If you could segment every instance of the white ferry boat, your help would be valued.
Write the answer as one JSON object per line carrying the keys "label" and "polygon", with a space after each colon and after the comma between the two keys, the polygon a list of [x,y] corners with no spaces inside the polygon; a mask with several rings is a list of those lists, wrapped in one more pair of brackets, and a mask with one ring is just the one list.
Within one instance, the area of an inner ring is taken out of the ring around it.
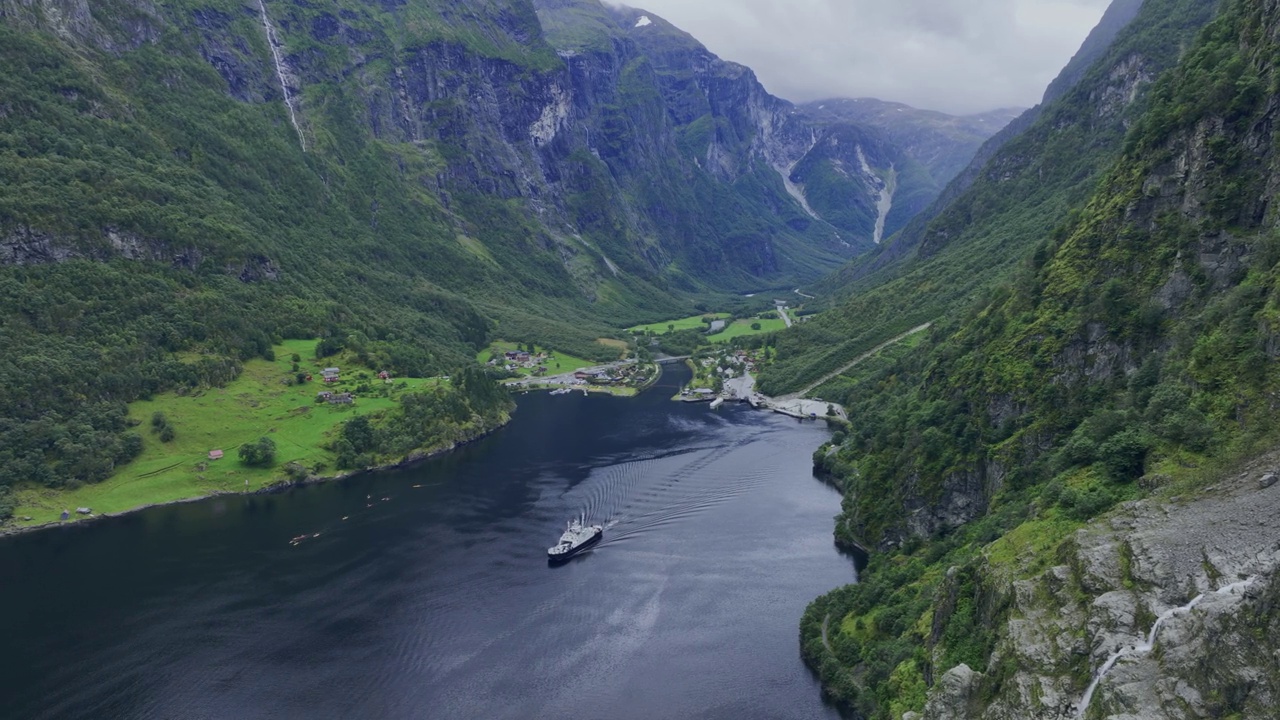
{"label": "white ferry boat", "polygon": [[586,526],[580,517],[567,523],[566,529],[555,546],[548,548],[548,558],[551,563],[563,562],[594,545],[602,539],[604,529],[599,525]]}

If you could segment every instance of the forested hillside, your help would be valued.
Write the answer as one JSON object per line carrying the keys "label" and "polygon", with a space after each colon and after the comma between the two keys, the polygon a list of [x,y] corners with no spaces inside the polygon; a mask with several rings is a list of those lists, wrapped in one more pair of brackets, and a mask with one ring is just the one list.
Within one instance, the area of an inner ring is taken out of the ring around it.
{"label": "forested hillside", "polygon": [[[8,409],[0,419],[0,491],[19,481],[54,487],[98,481],[129,461],[139,447],[124,404],[165,391],[197,392],[229,382],[248,358],[264,357],[284,338],[323,338],[322,353],[349,352],[365,365],[401,376],[441,376],[466,365],[495,337],[532,341],[586,358],[615,358],[618,349],[595,342],[631,324],[691,313],[699,302],[812,280],[871,245],[875,218],[860,217],[852,233],[809,209],[786,174],[813,143],[813,128],[791,121],[791,104],[768,95],[747,68],[723,62],[660,18],[587,0],[419,0],[403,3],[170,0],[163,3],[1,0],[0,10],[0,378]],[[844,188],[848,202],[875,205],[872,180]]]}
{"label": "forested hillside", "polygon": [[[71,3],[64,7],[6,5],[0,29],[0,172],[5,190],[0,196],[1,367],[7,409],[0,423],[0,486],[29,481],[53,486],[101,480],[137,452],[138,444],[125,422],[124,403],[166,389],[190,390],[224,383],[238,373],[240,360],[265,354],[282,337],[327,337],[328,353],[346,347],[401,374],[428,376],[463,366],[500,321],[521,332],[542,332],[570,347],[590,348],[606,325],[585,319],[576,327],[543,321],[584,303],[563,263],[542,249],[530,223],[494,199],[490,213],[475,213],[499,231],[460,223],[424,185],[434,154],[378,141],[343,122],[341,88],[333,86],[303,132],[309,147],[304,153],[268,67],[248,61],[270,57],[259,17],[235,8],[100,8]],[[673,303],[631,278],[620,278],[615,313]],[[526,302],[484,305],[487,296],[518,292]],[[529,61],[555,62],[547,49]]]}
{"label": "forested hillside", "polygon": [[[838,299],[836,307],[779,341],[779,363],[762,381],[767,392],[779,393],[798,389],[902,331],[964,309],[1026,257],[1092,192],[1101,175],[1119,154],[1127,130],[1144,109],[1147,90],[1159,73],[1175,64],[1181,51],[1213,14],[1216,0],[1148,0],[1072,88],[1033,113],[1034,120],[1014,137],[998,137],[1002,144],[972,180],[963,173],[943,197],[949,200],[944,209],[925,212],[933,218],[921,229],[906,229],[861,272],[857,264],[820,285],[825,293]],[[1024,125],[1015,120],[1014,131]]]}
{"label": "forested hillside", "polygon": [[[1183,52],[1175,69],[1154,82],[1148,102],[1101,181],[1003,282],[961,313],[945,317],[915,350],[895,354],[848,383],[820,390],[850,401],[851,426],[814,458],[847,492],[836,535],[842,543],[877,549],[861,584],[836,591],[810,607],[803,632],[805,654],[836,697],[869,719],[924,711],[924,718],[1072,718],[1091,675],[1112,650],[1108,632],[1143,635],[1154,626],[1156,601],[1174,607],[1245,576],[1227,575],[1215,544],[1201,545],[1193,574],[1182,576],[1148,559],[1157,550],[1128,539],[1145,507],[1129,502],[1109,526],[1086,522],[1127,501],[1156,496],[1172,503],[1217,485],[1234,468],[1277,443],[1276,393],[1280,383],[1280,251],[1274,200],[1279,175],[1273,119],[1280,108],[1280,78],[1275,71],[1280,8],[1273,0],[1228,0],[1221,14]],[[1215,642],[1247,642],[1225,631],[1205,630],[1202,637],[1179,636],[1192,650],[1169,647],[1165,672],[1196,691],[1164,692],[1159,685],[1125,686],[1117,699],[1095,701],[1088,717],[1114,716],[1138,706],[1139,717],[1263,717],[1273,708],[1268,684],[1243,681],[1259,667],[1244,646],[1219,647]],[[1265,613],[1231,617],[1232,631],[1263,639],[1262,655],[1273,650]],[[1086,545],[1105,527],[1115,528],[1117,547]],[[1221,659],[1213,669],[1184,658],[1187,651]],[[1151,697],[1162,706],[1133,705],[1133,697]],[[1260,582],[1254,598],[1275,598]],[[1128,607],[1127,621],[1111,611]]]}

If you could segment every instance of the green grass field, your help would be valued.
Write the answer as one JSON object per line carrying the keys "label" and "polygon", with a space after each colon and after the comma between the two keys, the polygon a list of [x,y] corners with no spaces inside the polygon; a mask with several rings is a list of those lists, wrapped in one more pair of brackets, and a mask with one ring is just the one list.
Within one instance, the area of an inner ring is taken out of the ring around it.
{"label": "green grass field", "polygon": [[670,326],[674,326],[675,331],[704,328],[703,318],[710,317],[720,320],[731,316],[725,313],[705,313],[696,316],[646,325],[636,326],[628,329],[629,333],[646,332],[652,332],[656,334],[665,334],[671,330]]}
{"label": "green grass field", "polygon": [[[780,319],[742,319],[734,322],[721,332],[709,337],[711,343],[720,343],[727,342],[737,337],[750,336],[779,331],[785,329],[785,322]],[[761,330],[755,330],[751,327],[753,323],[760,323]]]}
{"label": "green grass field", "polygon": [[[583,368],[596,366],[600,363],[549,350],[540,346],[536,346],[540,352],[547,352],[551,354],[546,364],[549,374],[558,374],[572,372]],[[476,358],[479,363],[486,364],[493,353],[500,355],[506,352],[518,350],[517,343],[499,341],[492,343],[489,347],[477,354]],[[525,377],[533,374],[533,368],[519,368],[518,372]]]}
{"label": "green grass field", "polygon": [[[130,418],[139,422],[137,431],[144,438],[144,453],[104,482],[69,491],[38,488],[20,489],[17,493],[16,524],[22,526],[55,521],[64,508],[74,512],[77,507],[91,507],[95,514],[122,512],[142,506],[219,493],[258,489],[281,477],[281,466],[295,460],[312,469],[321,464],[333,467],[333,458],[321,446],[336,425],[356,415],[374,413],[391,408],[400,393],[443,381],[439,379],[395,379],[388,385],[377,379],[375,370],[357,367],[349,356],[339,355],[320,361],[314,360],[315,341],[290,341],[275,348],[275,362],[258,359],[245,362],[243,373],[225,388],[208,389],[197,395],[185,396],[169,393],[130,404]],[[271,438],[277,447],[275,468],[250,468],[239,463],[237,447],[264,436]],[[316,393],[325,389],[356,394],[355,405],[341,406],[315,403]],[[151,416],[162,411],[177,434],[172,441],[163,444],[151,430]],[[302,385],[285,385],[293,376],[291,354],[300,355],[300,370],[312,374],[316,380]],[[322,367],[342,367],[342,380],[330,386],[318,381]],[[209,461],[208,452],[216,448],[225,451],[223,460]],[[385,388],[390,397],[374,397]],[[368,384],[369,391],[357,391],[358,386]]]}

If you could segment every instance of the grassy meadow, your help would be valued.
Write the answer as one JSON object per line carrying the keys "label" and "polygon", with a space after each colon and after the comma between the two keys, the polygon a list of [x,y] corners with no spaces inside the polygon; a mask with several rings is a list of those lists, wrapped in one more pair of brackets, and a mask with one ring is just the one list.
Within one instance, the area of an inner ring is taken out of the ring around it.
{"label": "grassy meadow", "polygon": [[[735,321],[722,331],[708,338],[713,343],[724,343],[738,337],[744,337],[780,331],[786,328],[785,323],[782,319],[768,319],[748,318]],[[752,325],[757,323],[761,326],[759,330],[752,329]]]}
{"label": "grassy meadow", "polygon": [[652,332],[656,334],[664,334],[668,332],[703,328],[705,324],[702,319],[709,317],[716,319],[724,319],[731,316],[726,313],[705,313],[685,318],[637,326],[628,328],[628,332],[635,334],[641,332]]}
{"label": "grassy meadow", "polygon": [[[145,443],[142,454],[106,481],[69,490],[22,488],[16,494],[15,525],[24,526],[56,521],[64,508],[77,520],[76,507],[90,507],[95,514],[120,512],[148,505],[225,492],[257,490],[282,477],[280,467],[295,460],[313,469],[333,466],[333,456],[322,447],[331,431],[350,417],[391,409],[400,393],[440,382],[440,378],[379,380],[374,369],[358,367],[346,353],[320,360],[314,360],[316,341],[289,341],[274,348],[275,361],[257,359],[246,362],[240,376],[225,387],[208,389],[192,395],[164,394],[130,404],[129,413]],[[236,449],[265,435],[277,444],[273,468],[246,467],[239,460]],[[315,402],[319,391],[355,392],[355,404],[344,406]],[[176,435],[169,443],[161,442],[151,425],[152,415],[162,412]],[[299,385],[293,384],[292,354],[300,355],[299,371],[311,374],[315,380]],[[320,369],[335,366],[343,370],[340,382],[328,385],[320,381]],[[225,455],[221,460],[208,460],[209,450],[222,449]]]}

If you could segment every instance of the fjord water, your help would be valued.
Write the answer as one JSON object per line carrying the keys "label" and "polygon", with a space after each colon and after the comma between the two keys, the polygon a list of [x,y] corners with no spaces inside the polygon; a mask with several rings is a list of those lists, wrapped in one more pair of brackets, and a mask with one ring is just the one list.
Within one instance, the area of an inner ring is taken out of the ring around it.
{"label": "fjord water", "polygon": [[[20,718],[598,718],[837,718],[799,657],[798,622],[811,599],[854,578],[853,562],[833,549],[830,526],[840,495],[811,475],[811,453],[826,437],[824,427],[728,405],[719,410],[668,401],[677,378],[667,375],[662,386],[638,398],[524,395],[512,424],[486,439],[411,469],[371,474],[273,496],[219,498],[0,541],[0,716]],[[545,553],[567,519],[580,513],[607,526],[605,542],[561,568],[547,567]]]}

